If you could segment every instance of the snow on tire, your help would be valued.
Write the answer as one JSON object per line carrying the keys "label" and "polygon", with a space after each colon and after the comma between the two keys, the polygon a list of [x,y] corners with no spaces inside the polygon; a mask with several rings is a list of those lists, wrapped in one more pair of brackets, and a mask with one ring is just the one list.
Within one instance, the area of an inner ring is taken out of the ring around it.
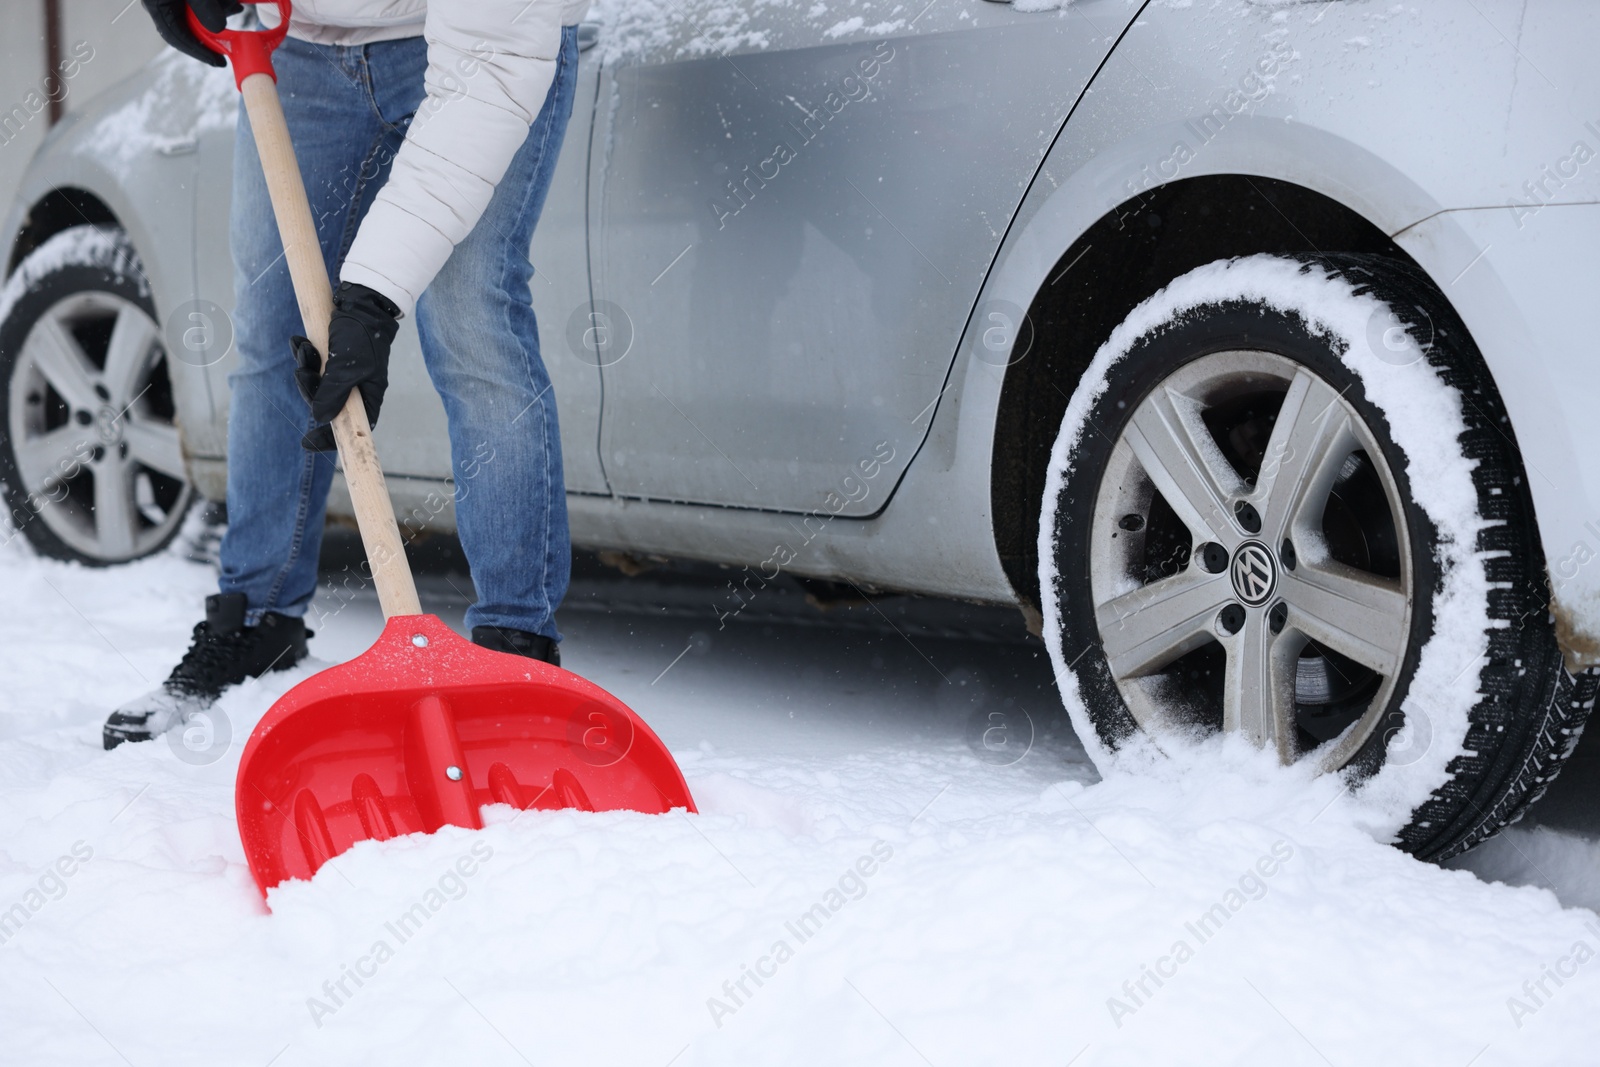
{"label": "snow on tire", "polygon": [[1263,256],[1211,263],[1179,278],[1136,308],[1102,345],[1073,394],[1051,455],[1040,525],[1039,557],[1045,635],[1069,715],[1102,772],[1214,734],[1240,734],[1289,763],[1347,776],[1370,831],[1424,858],[1442,859],[1471,847],[1520,814],[1543,790],[1575,744],[1594,699],[1596,676],[1568,674],[1556,646],[1533,510],[1514,441],[1483,360],[1449,307],[1414,269],[1380,257],[1341,255],[1299,259]]}

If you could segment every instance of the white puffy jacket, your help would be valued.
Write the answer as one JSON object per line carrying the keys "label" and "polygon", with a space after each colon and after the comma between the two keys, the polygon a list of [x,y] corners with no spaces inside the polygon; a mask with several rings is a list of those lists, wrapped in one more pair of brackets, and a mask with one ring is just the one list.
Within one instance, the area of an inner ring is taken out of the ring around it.
{"label": "white puffy jacket", "polygon": [[361,225],[341,270],[341,280],[367,285],[392,299],[406,315],[455,247],[475,226],[543,105],[553,81],[563,25],[575,25],[587,11],[587,0],[392,0],[299,0],[293,5],[290,34],[313,43],[351,45],[422,35],[427,43],[426,95],[393,162],[391,173]]}

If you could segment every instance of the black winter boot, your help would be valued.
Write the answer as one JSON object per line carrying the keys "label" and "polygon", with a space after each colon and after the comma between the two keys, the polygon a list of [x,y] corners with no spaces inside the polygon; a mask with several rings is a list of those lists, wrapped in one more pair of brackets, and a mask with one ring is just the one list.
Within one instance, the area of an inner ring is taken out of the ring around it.
{"label": "black winter boot", "polygon": [[472,643],[491,650],[539,660],[560,667],[559,643],[543,635],[512,629],[493,626],[475,626],[471,634]]}
{"label": "black winter boot", "polygon": [[206,598],[206,619],[194,627],[191,647],[161,687],[119,708],[108,719],[103,730],[104,747],[109,750],[126,741],[148,741],[211,706],[226,688],[270,671],[290,668],[306,657],[308,632],[302,619],[267,612],[256,626],[244,626],[246,599],[242,593],[212,595]]}

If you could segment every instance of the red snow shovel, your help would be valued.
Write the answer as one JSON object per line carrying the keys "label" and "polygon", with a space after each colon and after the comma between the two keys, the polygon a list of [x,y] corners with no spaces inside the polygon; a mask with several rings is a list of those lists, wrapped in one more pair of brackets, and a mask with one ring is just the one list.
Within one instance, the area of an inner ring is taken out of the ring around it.
{"label": "red snow shovel", "polygon": [[[236,810],[244,851],[261,892],[289,878],[310,878],[321,865],[359,841],[436,830],[446,824],[481,829],[480,805],[499,802],[521,809],[633,810],[650,813],[695,809],[681,772],[659,739],[625,704],[598,686],[555,666],[474,646],[420,608],[363,405],[354,391],[332,427],[386,624],[375,646],[355,659],[305,680],[277,702],[255,728],[245,748],[236,780]],[[287,0],[276,1],[281,23],[275,30],[207,32],[189,12],[190,28],[207,46],[231,59],[256,141],[306,333],[326,359],[331,287],[277,93],[270,55],[286,34],[291,7]]]}

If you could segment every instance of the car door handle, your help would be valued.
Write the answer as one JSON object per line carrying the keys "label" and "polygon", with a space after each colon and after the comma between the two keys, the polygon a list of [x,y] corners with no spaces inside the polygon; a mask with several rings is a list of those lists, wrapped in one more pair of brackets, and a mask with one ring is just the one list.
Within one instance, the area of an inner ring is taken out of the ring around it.
{"label": "car door handle", "polygon": [[595,46],[598,42],[600,31],[600,24],[595,22],[581,22],[577,29],[577,45],[579,53],[587,51]]}

